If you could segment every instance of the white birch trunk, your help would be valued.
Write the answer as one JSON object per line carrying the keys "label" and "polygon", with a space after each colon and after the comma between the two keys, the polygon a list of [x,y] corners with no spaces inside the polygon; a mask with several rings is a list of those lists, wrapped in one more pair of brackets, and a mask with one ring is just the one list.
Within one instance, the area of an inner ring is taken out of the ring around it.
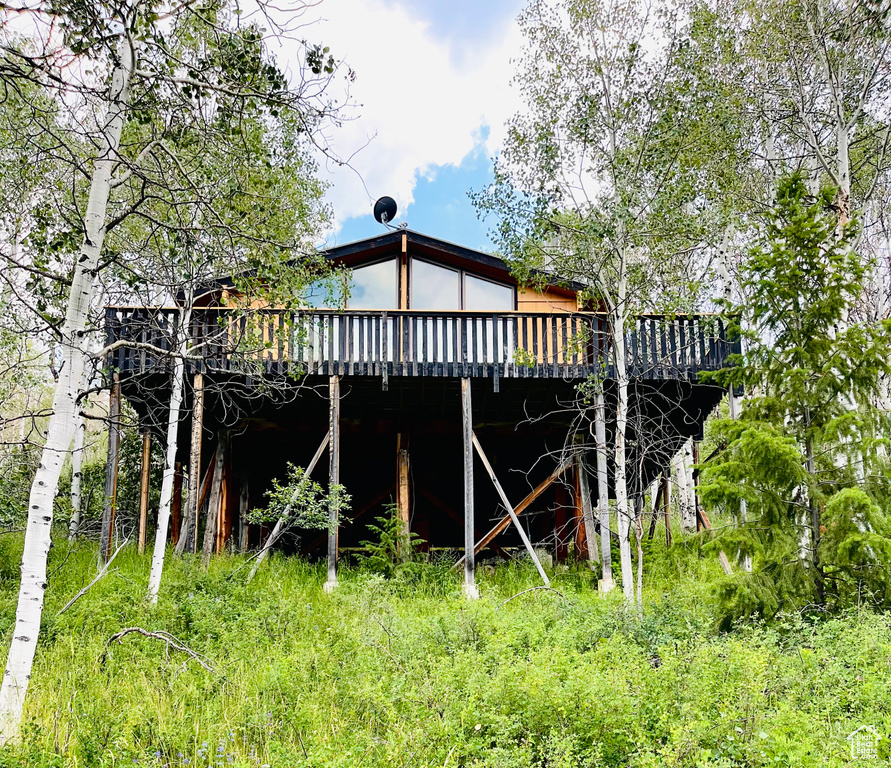
{"label": "white birch trunk", "polygon": [[166,456],[160,496],[158,518],[148,588],[148,598],[151,605],[156,605],[164,567],[176,467],[177,441],[184,384],[185,366],[185,356],[187,352],[188,338],[187,334],[190,324],[191,308],[181,309],[179,326],[180,340],[174,364],[171,398],[168,411],[168,420],[165,449]]}
{"label": "white birch trunk", "polygon": [[75,423],[75,429],[74,444],[71,456],[72,462],[71,501],[72,514],[69,526],[68,537],[69,541],[74,541],[78,534],[80,526],[82,513],[82,462],[85,426],[82,414],[78,411]]}
{"label": "white birch trunk", "polygon": [[51,540],[53,503],[63,462],[74,437],[76,388],[80,385],[84,368],[84,353],[82,349],[95,280],[95,273],[103,246],[112,175],[117,158],[133,66],[133,52],[128,38],[122,37],[119,46],[119,58],[112,75],[108,110],[102,136],[102,148],[94,164],[84,224],[85,234],[73,275],[62,333],[64,362],[55,386],[46,440],[30,493],[27,524],[21,570],[22,574],[12,640],[0,692],[0,744],[18,740],[23,707],[39,633],[46,586],[46,563]]}
{"label": "white birch trunk", "polygon": [[845,226],[850,218],[851,206],[851,180],[849,147],[850,141],[849,129],[845,121],[843,112],[840,108],[837,118],[836,135],[836,145],[837,152],[836,161],[839,186],[837,201],[839,211],[838,215],[839,227]]}
{"label": "white birch trunk", "polygon": [[716,269],[720,282],[720,297],[726,302],[731,302],[733,295],[733,280],[731,274],[730,251],[733,233],[733,227],[728,225],[725,229],[718,251],[716,263]]}
{"label": "white birch trunk", "polygon": [[675,457],[675,472],[682,526],[683,531],[696,531],[696,520],[695,501],[693,492],[692,469],[692,442],[689,438]]}
{"label": "white birch trunk", "polygon": [[597,449],[598,517],[600,528],[600,533],[602,576],[599,590],[605,593],[611,591],[615,586],[612,568],[611,537],[611,528],[608,486],[607,445],[605,423],[605,404],[602,383],[595,396],[595,437]]}
{"label": "white birch trunk", "polygon": [[614,464],[614,476],[621,573],[624,596],[629,603],[635,600],[634,580],[630,539],[631,515],[628,504],[626,473],[626,442],[628,403],[628,380],[625,350],[625,327],[627,283],[625,273],[625,255],[623,251],[619,272],[616,304],[613,308],[612,337],[617,386],[617,401]]}

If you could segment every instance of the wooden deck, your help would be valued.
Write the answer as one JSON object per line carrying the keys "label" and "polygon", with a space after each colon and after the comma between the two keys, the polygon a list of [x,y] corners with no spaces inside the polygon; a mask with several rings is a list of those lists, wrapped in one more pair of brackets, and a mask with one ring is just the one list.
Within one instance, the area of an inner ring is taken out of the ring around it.
{"label": "wooden deck", "polygon": [[[502,313],[385,311],[308,311],[258,310],[239,312],[223,308],[194,309],[190,323],[188,371],[256,375],[310,374],[356,376],[527,378],[583,379],[594,373],[614,378],[605,315],[594,313]],[[629,375],[639,378],[697,381],[699,373],[727,368],[729,355],[740,352],[739,341],[729,334],[726,319],[716,315],[640,315],[628,324],[627,357]],[[108,366],[124,376],[167,371],[176,343],[180,314],[177,308],[113,307],[106,308],[107,344],[122,343],[109,354]]]}

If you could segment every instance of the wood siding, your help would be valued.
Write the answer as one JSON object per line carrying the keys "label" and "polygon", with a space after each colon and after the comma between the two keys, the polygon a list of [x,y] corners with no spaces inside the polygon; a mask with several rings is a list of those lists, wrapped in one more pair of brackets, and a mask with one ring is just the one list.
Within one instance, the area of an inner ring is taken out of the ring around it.
{"label": "wood siding", "polygon": [[533,313],[566,312],[574,312],[578,310],[576,295],[569,295],[546,288],[542,292],[532,288],[517,287],[517,311]]}

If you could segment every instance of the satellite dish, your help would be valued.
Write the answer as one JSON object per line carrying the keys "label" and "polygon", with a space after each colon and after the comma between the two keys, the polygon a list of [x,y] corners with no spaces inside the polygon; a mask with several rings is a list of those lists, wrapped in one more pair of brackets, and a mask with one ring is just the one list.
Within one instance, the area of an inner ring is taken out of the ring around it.
{"label": "satellite dish", "polygon": [[397,211],[397,205],[394,199],[388,196],[384,196],[377,200],[373,209],[374,218],[385,226],[392,222],[396,215]]}

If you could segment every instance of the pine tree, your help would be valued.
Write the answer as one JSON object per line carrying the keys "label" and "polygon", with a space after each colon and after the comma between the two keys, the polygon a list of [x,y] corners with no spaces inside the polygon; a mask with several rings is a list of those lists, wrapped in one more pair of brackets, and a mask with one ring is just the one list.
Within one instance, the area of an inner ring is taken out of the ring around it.
{"label": "pine tree", "polygon": [[802,175],[795,174],[780,180],[775,206],[766,219],[743,272],[741,306],[735,307],[747,332],[747,350],[737,367],[722,374],[730,385],[746,387],[748,395],[740,422],[718,425],[729,447],[703,470],[703,501],[736,510],[744,499],[748,508],[748,521],[723,535],[722,547],[735,546],[754,560],[753,573],[736,573],[723,584],[722,593],[727,619],[755,612],[767,615],[809,603],[839,605],[850,599],[850,580],[868,572],[871,591],[883,602],[888,592],[887,525],[883,513],[851,467],[852,447],[871,438],[882,415],[871,405],[889,368],[885,353],[891,333],[890,323],[849,323],[850,311],[859,298],[868,266],[855,249],[856,227],[851,221],[839,226],[836,206],[837,190],[827,188],[812,196]]}

